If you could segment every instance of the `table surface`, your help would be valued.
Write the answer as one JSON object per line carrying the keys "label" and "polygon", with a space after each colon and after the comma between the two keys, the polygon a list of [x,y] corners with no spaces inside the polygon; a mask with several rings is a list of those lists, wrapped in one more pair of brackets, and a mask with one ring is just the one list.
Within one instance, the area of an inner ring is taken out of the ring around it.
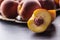
{"label": "table surface", "polygon": [[[46,29],[49,30],[43,33],[35,33],[29,30],[27,26],[27,24],[19,24],[17,23],[4,21],[0,20],[0,40],[60,40],[60,17],[59,15],[53,23],[54,25],[53,27],[51,24],[50,29]],[[51,27],[52,27],[52,28],[51,29]]]}

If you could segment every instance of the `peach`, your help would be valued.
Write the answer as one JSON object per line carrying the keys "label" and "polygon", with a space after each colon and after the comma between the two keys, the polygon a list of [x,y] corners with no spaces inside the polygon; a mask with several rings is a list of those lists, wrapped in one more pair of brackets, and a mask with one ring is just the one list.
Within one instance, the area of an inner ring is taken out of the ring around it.
{"label": "peach", "polygon": [[18,3],[14,1],[3,1],[1,5],[2,13],[3,16],[7,18],[14,18],[18,15],[17,10]]}
{"label": "peach", "polygon": [[49,10],[55,9],[56,7],[55,2],[51,0],[38,0],[40,3],[42,8]]}
{"label": "peach", "polygon": [[53,21],[54,21],[56,17],[56,10],[49,10],[47,11],[51,14],[52,20]]}
{"label": "peach", "polygon": [[42,9],[36,9],[33,13],[33,14],[29,20],[28,20],[27,24],[29,29],[34,32],[38,33],[42,33],[42,32],[46,31],[46,30],[51,23],[52,19],[51,18],[50,12],[49,14],[48,10]]}
{"label": "peach", "polygon": [[54,0],[56,5],[56,8],[59,8],[59,4],[60,6],[59,2],[60,4],[59,0]]}
{"label": "peach", "polygon": [[34,10],[41,8],[41,6],[37,0],[26,0],[28,1],[24,1],[19,4],[18,9],[18,14],[21,16],[22,20],[28,20],[32,15]]}

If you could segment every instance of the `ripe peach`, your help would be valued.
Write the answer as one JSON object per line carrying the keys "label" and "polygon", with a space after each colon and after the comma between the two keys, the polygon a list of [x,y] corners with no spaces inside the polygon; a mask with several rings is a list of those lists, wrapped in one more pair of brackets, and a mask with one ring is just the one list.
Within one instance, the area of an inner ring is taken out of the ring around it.
{"label": "ripe peach", "polygon": [[29,29],[33,31],[34,32],[38,33],[42,33],[42,32],[46,31],[46,30],[50,24],[52,20],[51,17],[50,12],[49,14],[48,10],[42,9],[36,9],[33,13],[33,14],[29,20],[28,20],[27,24]]}
{"label": "ripe peach", "polygon": [[32,15],[34,10],[41,8],[41,6],[37,0],[32,0],[34,1],[31,0],[26,1],[24,3],[24,1],[19,4],[18,9],[18,14],[21,16],[22,20],[28,20]]}
{"label": "ripe peach", "polygon": [[2,13],[3,16],[7,18],[14,18],[18,15],[17,10],[18,3],[14,1],[3,1],[1,5]]}
{"label": "ripe peach", "polygon": [[56,7],[55,2],[51,0],[38,0],[40,3],[42,8],[49,10],[55,9]]}
{"label": "ripe peach", "polygon": [[53,22],[56,17],[56,10],[49,10],[47,11],[51,14],[52,20]]}
{"label": "ripe peach", "polygon": [[59,8],[59,4],[60,6],[59,2],[60,4],[59,0],[54,0],[56,5],[56,8]]}

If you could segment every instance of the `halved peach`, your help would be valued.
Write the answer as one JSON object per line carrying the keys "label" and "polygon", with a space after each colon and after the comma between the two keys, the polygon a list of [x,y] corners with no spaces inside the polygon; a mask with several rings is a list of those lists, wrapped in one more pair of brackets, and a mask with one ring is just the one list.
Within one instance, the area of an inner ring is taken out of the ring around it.
{"label": "halved peach", "polygon": [[33,31],[33,32],[40,33],[45,31],[48,27],[52,20],[50,13],[49,14],[48,10],[42,9],[36,9],[33,13],[32,17],[28,20],[27,24],[29,29]]}

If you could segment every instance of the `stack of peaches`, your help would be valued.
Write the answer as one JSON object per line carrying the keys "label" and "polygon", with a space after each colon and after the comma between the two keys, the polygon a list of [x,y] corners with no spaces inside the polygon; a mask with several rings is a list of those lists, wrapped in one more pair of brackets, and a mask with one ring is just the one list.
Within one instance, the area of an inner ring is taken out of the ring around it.
{"label": "stack of peaches", "polygon": [[53,22],[56,17],[56,7],[55,3],[59,4],[59,0],[53,0],[55,1],[49,0],[9,0],[11,1],[7,0],[2,0],[0,1],[1,7],[1,9],[2,13],[1,13],[3,17],[11,19],[15,19],[18,15],[20,16],[22,20],[27,21],[28,28],[34,32],[38,33],[42,33],[42,32],[46,31],[46,30],[51,23]]}

